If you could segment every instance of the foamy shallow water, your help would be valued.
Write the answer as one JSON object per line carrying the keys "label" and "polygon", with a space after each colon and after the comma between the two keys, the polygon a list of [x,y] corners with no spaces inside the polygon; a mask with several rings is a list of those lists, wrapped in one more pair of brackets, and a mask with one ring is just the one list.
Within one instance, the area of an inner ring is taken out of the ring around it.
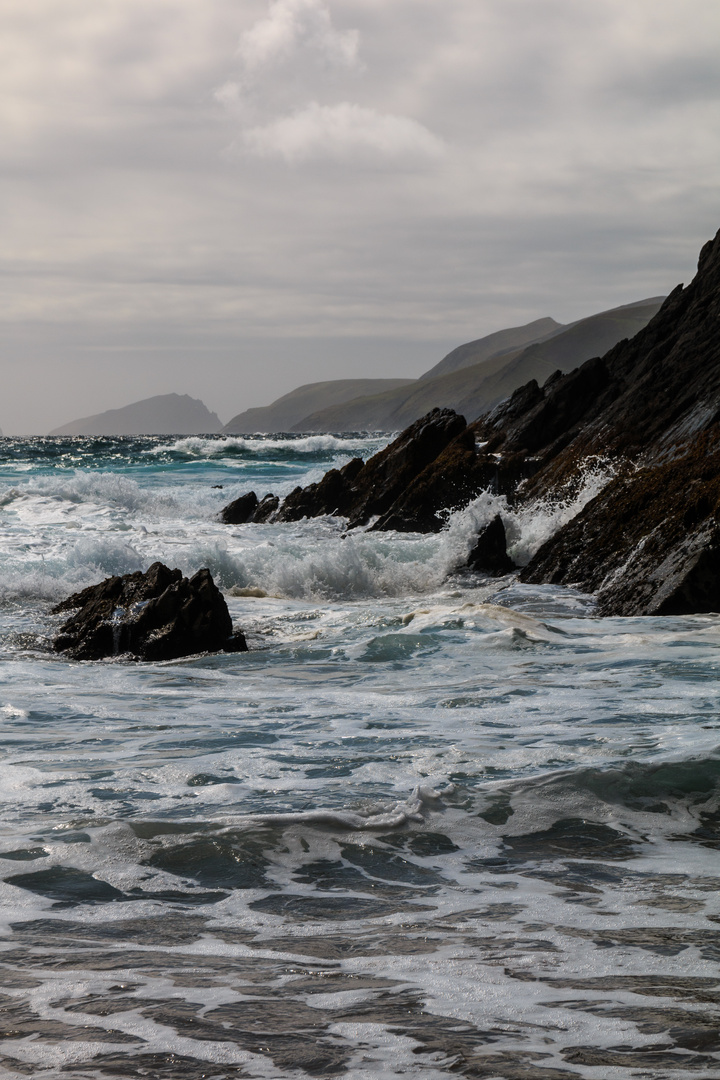
{"label": "foamy shallow water", "polygon": [[[596,620],[590,599],[569,591],[487,581],[458,572],[478,524],[501,509],[518,551],[530,551],[573,507],[542,507],[520,518],[488,496],[452,519],[440,536],[344,535],[339,520],[228,529],[214,519],[221,505],[250,487],[282,493],[359,453],[370,454],[383,440],[41,440],[0,443],[1,619],[0,881],[2,966],[0,1077],[314,1077],[661,1078],[719,1076],[718,996],[720,989],[718,618]],[[109,573],[143,568],[156,557],[190,572],[208,564],[226,591],[233,620],[247,631],[252,652],[159,664],[67,662],[46,651],[50,601]],[[577,497],[588,498],[604,476],[599,465]]]}

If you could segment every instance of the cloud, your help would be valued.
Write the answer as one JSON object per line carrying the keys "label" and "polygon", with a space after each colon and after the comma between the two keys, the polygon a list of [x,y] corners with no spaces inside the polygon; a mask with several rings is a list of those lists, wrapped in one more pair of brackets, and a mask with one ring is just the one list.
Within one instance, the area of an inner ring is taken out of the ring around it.
{"label": "cloud", "polygon": [[215,91],[215,99],[233,115],[240,134],[230,148],[231,157],[239,151],[259,158],[280,160],[293,165],[310,161],[336,161],[426,162],[444,155],[444,142],[417,120],[396,111],[346,99],[327,102],[328,69],[332,69],[334,85],[343,74],[355,76],[351,93],[358,94],[369,89],[357,77],[366,73],[358,54],[360,35],[356,29],[338,30],[333,25],[328,7],[320,0],[272,0],[266,16],[254,22],[242,35],[238,49],[241,67],[239,80],[227,82]]}
{"label": "cloud", "polygon": [[337,31],[333,26],[328,8],[319,0],[274,0],[266,17],[257,21],[241,37],[238,53],[247,72],[252,74],[267,66],[285,61],[302,49],[312,50],[326,63],[333,66],[350,68],[357,65],[359,37],[358,30]]}
{"label": "cloud", "polygon": [[260,157],[278,157],[292,163],[316,159],[345,160],[360,157],[438,159],[444,152],[444,143],[423,125],[408,117],[386,114],[348,102],[326,107],[312,101],[306,108],[263,125],[247,129],[243,134],[244,145],[253,154]]}

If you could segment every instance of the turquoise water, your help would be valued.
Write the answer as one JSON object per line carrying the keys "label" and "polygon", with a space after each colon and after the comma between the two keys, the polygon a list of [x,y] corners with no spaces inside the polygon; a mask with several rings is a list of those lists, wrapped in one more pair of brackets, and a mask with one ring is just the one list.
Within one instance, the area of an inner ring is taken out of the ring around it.
{"label": "turquoise water", "polygon": [[[574,506],[536,506],[519,513],[484,495],[436,536],[345,533],[341,519],[230,528],[216,520],[221,506],[248,490],[281,494],[385,443],[383,436],[0,440],[0,627],[2,991],[0,1077],[364,1077],[610,1078],[720,1076],[720,957],[718,618],[596,619],[590,596],[465,574],[461,569],[479,525],[500,509],[517,559],[524,559],[603,482],[602,468],[591,471]],[[109,574],[142,569],[158,558],[189,573],[208,565],[252,651],[151,665],[123,661],[75,664],[48,651],[52,602]]]}

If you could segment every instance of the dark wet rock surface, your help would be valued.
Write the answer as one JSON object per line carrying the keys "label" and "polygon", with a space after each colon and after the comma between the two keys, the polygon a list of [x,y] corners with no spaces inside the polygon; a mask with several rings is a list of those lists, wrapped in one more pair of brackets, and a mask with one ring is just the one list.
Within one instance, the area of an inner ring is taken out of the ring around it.
{"label": "dark wet rock surface", "polygon": [[241,631],[234,631],[226,603],[207,569],[202,569],[189,579],[183,577],[181,571],[156,562],[146,571],[111,577],[68,598],[53,609],[53,614],[73,612],[53,640],[53,649],[77,660],[95,660],[127,654],[138,659],[160,661],[206,652],[224,651],[239,652],[248,650]]}
{"label": "dark wet rock surface", "polygon": [[255,492],[251,491],[235,500],[222,509],[221,514],[221,520],[227,524],[242,524],[251,520],[253,515],[258,507],[258,499]]}
{"label": "dark wet rock surface", "polygon": [[241,496],[223,508],[220,514],[220,519],[223,523],[235,525],[249,523],[259,524],[271,520],[278,508],[280,502],[279,498],[271,493],[267,494],[259,501],[256,492],[252,491]]}
{"label": "dark wet rock surface", "polygon": [[[449,409],[435,409],[412,425],[386,447],[365,462],[357,457],[339,469],[332,469],[318,482],[292,491],[281,503],[272,495],[258,504],[255,492],[247,493],[223,509],[221,519],[229,523],[275,521],[292,521],[324,515],[337,515],[348,518],[350,528],[366,525],[372,518],[378,518],[374,529],[398,528],[425,532],[438,531],[444,523],[447,511],[465,503],[497,472],[494,462],[477,463],[474,438],[468,431],[464,418]],[[274,504],[263,505],[273,498]]]}
{"label": "dark wet rock surface", "polygon": [[499,576],[510,573],[517,568],[508,555],[507,550],[507,539],[505,529],[501,518],[498,514],[479,534],[476,542],[468,557],[467,564],[469,569],[478,571],[494,576]]}
{"label": "dark wet rock surface", "polygon": [[600,614],[679,614],[717,610],[720,606],[720,550],[717,527],[720,492],[720,345],[716,327],[720,309],[720,233],[701,250],[697,275],[689,286],[676,288],[650,323],[631,340],[617,344],[603,359],[589,361],[576,371],[548,383],[533,400],[512,400],[475,424],[479,434],[494,452],[532,455],[539,466],[523,493],[524,498],[558,494],[572,484],[595,454],[614,462],[616,475],[582,512],[545,543],[522,573],[523,581],[569,584],[597,593]]}

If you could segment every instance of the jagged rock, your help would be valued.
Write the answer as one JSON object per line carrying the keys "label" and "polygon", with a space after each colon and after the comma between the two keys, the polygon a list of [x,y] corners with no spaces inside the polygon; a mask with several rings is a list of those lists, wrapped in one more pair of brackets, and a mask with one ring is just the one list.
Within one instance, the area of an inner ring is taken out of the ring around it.
{"label": "jagged rock", "polygon": [[[483,483],[498,472],[496,462],[488,458],[483,469],[467,469],[478,456],[473,435],[466,436],[467,446],[459,443],[441,467],[446,473],[428,474],[409,504],[404,506],[407,496],[414,491],[413,484],[467,428],[464,418],[449,409],[433,409],[429,414],[414,423],[385,448],[365,462],[357,457],[340,469],[332,469],[317,483],[294,489],[279,506],[277,497],[267,496],[245,520],[256,522],[267,520],[271,515],[275,521],[292,521],[323,515],[340,515],[349,519],[349,528],[366,524],[372,517],[389,514],[396,502],[402,509],[404,526],[378,523],[377,528],[403,527],[420,531],[436,531],[443,525],[442,511],[451,507],[452,498],[465,502],[482,490]],[[237,501],[221,512],[223,521],[232,513]],[[241,513],[250,505],[250,494],[243,497]],[[452,470],[452,481],[447,470]]]}
{"label": "jagged rock", "polygon": [[243,524],[251,520],[259,504],[256,492],[252,491],[235,500],[222,509],[220,516],[222,522],[226,524]]}
{"label": "jagged rock", "polygon": [[254,523],[264,523],[271,519],[278,508],[280,501],[278,496],[268,493],[264,497],[259,503],[250,520]]}
{"label": "jagged rock", "polygon": [[356,494],[349,516],[349,528],[365,524],[374,516],[386,513],[394,502],[404,493],[411,483],[466,427],[465,419],[450,409],[435,408],[407,428],[389,445],[366,462],[364,468],[359,472],[354,485]]}
{"label": "jagged rock", "polygon": [[263,499],[259,501],[255,492],[251,491],[241,496],[222,509],[219,516],[221,521],[226,524],[264,523],[270,519],[278,508],[280,500],[277,496],[269,493]]}
{"label": "jagged rock", "polygon": [[320,482],[309,485],[305,488],[297,487],[285,498],[276,520],[285,521],[295,521],[307,517],[314,517],[324,515],[337,515],[346,516],[352,504],[354,490],[352,484],[364,466],[362,458],[354,458],[340,469],[333,469],[327,472]]}
{"label": "jagged rock", "polygon": [[286,497],[277,515],[277,520],[293,521],[325,514],[336,514],[349,518],[349,529],[366,524],[372,517],[386,513],[417,477],[466,427],[465,420],[452,410],[436,408],[406,429],[391,443],[364,463],[359,459],[354,459],[341,469],[330,470],[321,481],[304,488],[297,488]]}
{"label": "jagged rock", "polygon": [[720,610],[720,233],[701,250],[696,278],[686,288],[678,286],[642,331],[564,375],[554,371],[541,388],[534,379],[469,427],[453,410],[435,408],[349,477],[334,469],[318,484],[293,492],[276,516],[287,521],[320,513],[343,513],[353,528],[377,517],[373,529],[437,531],[445,524],[446,512],[464,506],[485,488],[521,504],[575,498],[589,465],[600,456],[616,474],[582,510],[541,547],[520,576],[525,582],[569,584],[597,594],[600,614],[678,614]]}
{"label": "jagged rock", "polygon": [[477,541],[468,558],[467,568],[494,576],[500,576],[510,573],[517,568],[508,555],[505,527],[498,513],[489,524],[479,533]]}
{"label": "jagged rock", "polygon": [[477,436],[488,441],[488,449],[503,452],[522,448],[533,453],[538,468],[522,489],[522,499],[561,497],[578,486],[589,461],[597,454],[614,464],[615,475],[586,507],[543,545],[520,575],[525,582],[568,584],[597,594],[600,615],[682,614],[720,610],[720,334],[720,233],[701,250],[697,275],[688,287],[677,286],[652,321],[631,340],[619,343],[601,359],[588,362],[571,374],[550,379],[540,392],[530,385],[524,399],[521,391],[474,426]]}
{"label": "jagged rock", "polygon": [[372,525],[370,531],[437,532],[444,527],[451,512],[463,508],[483,491],[488,490],[512,499],[520,481],[532,474],[536,463],[523,455],[491,456],[476,445],[474,432],[466,427],[408,486],[395,501],[387,512]]}
{"label": "jagged rock", "polygon": [[53,648],[77,660],[94,660],[128,653],[139,659],[159,661],[172,659],[201,652],[227,651],[231,652],[248,651],[244,636],[240,631],[234,632],[226,603],[207,569],[201,569],[190,579],[183,577],[179,569],[172,570],[157,561],[147,571],[112,577],[71,596],[56,606],[52,613],[76,611],[63,625],[53,642]]}
{"label": "jagged rock", "polygon": [[720,515],[720,437],[707,433],[693,438],[685,452],[656,463],[651,461],[643,467],[624,467],[572,521],[546,542],[522,573],[523,581],[571,582],[596,595],[600,614],[677,614],[720,610],[720,551],[718,541],[718,522]]}

